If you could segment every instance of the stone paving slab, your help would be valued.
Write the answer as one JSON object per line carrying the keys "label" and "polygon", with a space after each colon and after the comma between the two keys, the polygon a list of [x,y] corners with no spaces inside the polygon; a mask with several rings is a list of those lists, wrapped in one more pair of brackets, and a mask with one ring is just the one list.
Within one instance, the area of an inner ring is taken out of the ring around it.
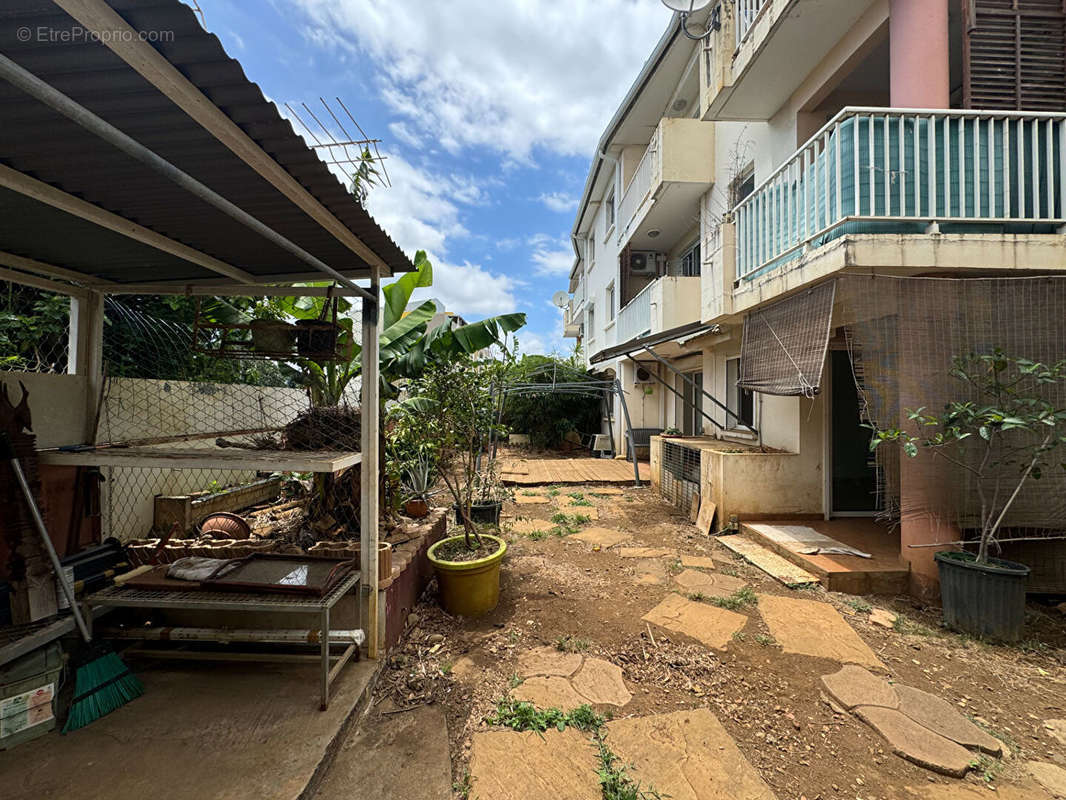
{"label": "stone paving slab", "polygon": [[528,702],[540,709],[555,708],[564,711],[570,711],[589,702],[573,688],[569,679],[557,676],[537,676],[528,678],[511,690],[511,696],[520,701]]}
{"label": "stone paving slab", "polygon": [[602,795],[596,771],[599,765],[597,753],[588,735],[567,727],[565,731],[549,730],[542,734],[534,732],[496,731],[481,732],[473,734],[470,764],[471,800],[529,800],[533,798],[551,798],[555,800],[600,800]]}
{"label": "stone paving slab", "polygon": [[513,520],[512,528],[515,533],[523,534],[527,535],[532,533],[541,532],[547,532],[554,529],[556,525],[550,521],[537,519],[527,519],[521,518]]}
{"label": "stone paving slab", "polygon": [[1054,764],[1043,762],[1030,761],[1025,765],[1033,778],[1046,790],[1057,798],[1066,798],[1066,769]]}
{"label": "stone paving slab", "polygon": [[653,790],[672,800],[774,800],[774,795],[742,753],[715,716],[708,709],[695,709],[666,714],[612,721],[607,724],[607,742],[624,763],[634,766],[630,773],[644,791]]}
{"label": "stone paving slab", "polygon": [[516,671],[520,677],[526,678],[534,676],[557,676],[568,677],[574,674],[582,665],[583,657],[578,653],[569,653],[563,652],[554,647],[546,646],[523,652],[519,657]]}
{"label": "stone paving slab", "polygon": [[621,547],[616,554],[623,558],[661,558],[675,555],[676,551],[667,548],[645,547]]}
{"label": "stone paving slab", "polygon": [[619,496],[625,494],[622,489],[615,487],[598,486],[588,491],[588,494],[593,495]]}
{"label": "stone paving slab", "polygon": [[744,580],[720,573],[710,574],[692,569],[686,569],[674,577],[675,582],[688,592],[698,592],[711,597],[728,597],[748,585]]}
{"label": "stone paving slab", "polygon": [[849,711],[858,706],[875,706],[898,709],[900,704],[900,699],[894,687],[881,677],[874,675],[864,668],[854,665],[845,665],[839,672],[821,677],[821,682],[827,693],[845,709]]}
{"label": "stone paving slab", "polygon": [[578,694],[594,705],[608,704],[623,707],[633,698],[625,685],[621,668],[614,664],[599,658],[586,658],[583,665],[577,673],[570,678],[571,684]]}
{"label": "stone paving slab", "polygon": [[931,784],[919,787],[908,787],[906,797],[912,797],[916,800],[989,800],[993,798],[997,800],[1051,800],[1051,795],[1045,792],[1031,781],[1026,781],[1024,785],[1013,785],[997,780],[993,794],[985,786],[973,786],[957,782]]}
{"label": "stone paving slab", "polygon": [[683,567],[690,568],[710,570],[715,570],[716,566],[712,558],[705,556],[682,554],[680,558]]}
{"label": "stone paving slab", "polygon": [[[314,795],[317,800],[351,800],[354,787],[358,787],[358,795],[365,797],[394,797],[406,800],[450,800],[452,793],[451,761],[445,713],[440,706],[424,706],[402,714],[384,715],[366,719],[356,732],[346,739]],[[411,763],[417,763],[417,769],[410,768]]]}
{"label": "stone paving slab", "polygon": [[963,777],[974,760],[973,754],[961,746],[920,725],[898,710],[869,706],[859,706],[853,711],[864,721],[872,727],[887,741],[893,752],[905,759],[927,769],[953,777]]}
{"label": "stone paving slab", "polygon": [[1062,744],[1066,745],[1066,719],[1049,719],[1044,721],[1044,726],[1051,736],[1058,740]]}
{"label": "stone paving slab", "polygon": [[884,666],[872,651],[831,605],[818,601],[770,595],[758,595],[758,607],[773,637],[782,647],[784,652],[829,659],[843,663],[853,663],[885,670]]}
{"label": "stone paving slab", "polygon": [[572,513],[590,513],[596,510],[595,504],[586,496],[585,500],[581,501],[567,495],[560,495],[555,498],[558,506],[562,509]]}
{"label": "stone paving slab", "polygon": [[634,580],[639,585],[661,585],[666,583],[669,577],[666,567],[660,559],[643,559],[634,562]]}
{"label": "stone paving slab", "polygon": [[538,494],[534,495],[524,495],[520,493],[515,495],[514,500],[517,505],[525,505],[546,504],[550,502],[550,498],[546,496]]}
{"label": "stone paving slab", "polygon": [[607,528],[593,526],[582,531],[576,534],[571,534],[567,538],[582,541],[592,545],[597,545],[604,549],[609,548],[627,541],[631,540],[631,535],[623,532]]}
{"label": "stone paving slab", "polygon": [[733,635],[746,625],[747,617],[738,613],[706,604],[689,600],[675,593],[670,595],[641,618],[645,621],[692,638],[711,648],[724,650],[732,639]]}
{"label": "stone paving slab", "polygon": [[1000,741],[981,729],[957,711],[951,703],[937,696],[906,685],[896,685],[895,690],[900,699],[899,710],[921,725],[965,747],[978,750],[999,757],[1003,749]]}

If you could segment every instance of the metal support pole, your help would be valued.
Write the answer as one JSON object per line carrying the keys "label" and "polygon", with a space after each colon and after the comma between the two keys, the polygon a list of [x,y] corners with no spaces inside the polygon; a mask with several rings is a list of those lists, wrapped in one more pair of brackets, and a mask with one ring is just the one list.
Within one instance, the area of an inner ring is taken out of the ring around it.
{"label": "metal support pole", "polygon": [[758,434],[758,431],[753,427],[741,421],[734,412],[712,395],[711,395],[699,386],[690,378],[682,372],[678,370],[649,348],[642,348],[657,361],[662,364],[674,374],[679,376],[699,392],[703,396],[708,398],[718,407],[734,418],[738,423],[749,430],[752,434]]}
{"label": "metal support pole", "polygon": [[614,434],[613,433],[613,417],[610,404],[608,400],[609,395],[605,393],[601,397],[601,401],[603,405],[604,415],[607,421],[608,433],[610,439],[611,453],[612,457],[617,453]]}
{"label": "metal support pole", "polygon": [[154,152],[5,56],[0,53],[0,76],[26,93],[174,183],[315,269],[328,275],[338,282],[368,299],[371,294],[316,257]]}
{"label": "metal support pole", "polygon": [[[665,388],[684,401],[685,399],[682,393],[678,392],[675,388],[671,386],[657,375],[653,373],[649,373],[654,380],[661,384]],[[695,410],[717,428],[724,431],[726,429],[700,407],[696,405]],[[635,366],[640,363],[628,356],[627,357]]]}
{"label": "metal support pole", "polygon": [[642,485],[639,475],[639,468],[634,441],[631,421],[621,384],[619,380],[615,378],[614,386],[622,408],[627,430],[629,454],[633,465],[635,481],[635,487],[640,488]]}

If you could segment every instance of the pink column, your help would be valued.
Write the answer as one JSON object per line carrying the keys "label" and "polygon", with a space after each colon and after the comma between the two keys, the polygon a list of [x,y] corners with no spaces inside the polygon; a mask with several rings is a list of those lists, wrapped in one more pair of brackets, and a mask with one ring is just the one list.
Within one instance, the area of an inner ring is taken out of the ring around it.
{"label": "pink column", "polygon": [[950,101],[950,78],[948,0],[890,0],[890,94],[892,108],[924,108],[947,109]]}

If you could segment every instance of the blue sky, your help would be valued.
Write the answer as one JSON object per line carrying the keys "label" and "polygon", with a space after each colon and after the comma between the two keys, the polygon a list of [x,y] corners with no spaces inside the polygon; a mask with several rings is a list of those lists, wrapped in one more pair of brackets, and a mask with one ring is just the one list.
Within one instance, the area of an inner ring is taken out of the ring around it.
{"label": "blue sky", "polygon": [[206,26],[281,109],[286,101],[302,114],[301,101],[320,111],[319,97],[342,99],[370,137],[380,138],[393,187],[373,189],[367,206],[406,253],[425,248],[435,265],[435,286],[425,294],[442,300],[448,308],[471,320],[509,311],[526,311],[529,325],[519,336],[522,352],[567,352],[572,342],[561,339],[560,313],[550,303],[551,294],[566,287],[573,256],[568,236],[595,145],[613,111],[668,22],[669,12],[656,0],[264,0],[199,0]]}

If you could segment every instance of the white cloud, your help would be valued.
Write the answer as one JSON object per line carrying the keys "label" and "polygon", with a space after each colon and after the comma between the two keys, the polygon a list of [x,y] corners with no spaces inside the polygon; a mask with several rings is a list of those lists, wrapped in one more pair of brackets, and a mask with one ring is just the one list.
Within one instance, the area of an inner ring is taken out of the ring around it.
{"label": "white cloud", "polygon": [[471,321],[476,318],[514,312],[518,304],[514,293],[520,284],[509,276],[492,272],[469,262],[457,265],[438,260],[430,251],[428,255],[434,267],[434,282],[431,288],[415,290],[413,300],[439,299],[447,309]]}
{"label": "white cloud", "polygon": [[391,109],[452,154],[468,146],[489,147],[516,161],[529,163],[534,149],[542,147],[564,155],[588,155],[646,55],[668,23],[669,11],[651,0],[495,0],[453,0],[433,3],[369,2],[365,0],[291,0],[306,12],[305,35],[317,44],[342,48],[356,56],[372,58],[380,68],[380,93]]}
{"label": "white cloud", "polygon": [[532,249],[530,257],[534,265],[534,270],[537,275],[558,276],[569,275],[575,259],[574,251],[567,237],[558,239],[545,234],[537,234],[529,238],[528,243]]}
{"label": "white cloud", "polygon": [[559,213],[563,213],[575,210],[578,204],[579,197],[562,192],[542,193],[538,199],[542,203],[550,210]]}

